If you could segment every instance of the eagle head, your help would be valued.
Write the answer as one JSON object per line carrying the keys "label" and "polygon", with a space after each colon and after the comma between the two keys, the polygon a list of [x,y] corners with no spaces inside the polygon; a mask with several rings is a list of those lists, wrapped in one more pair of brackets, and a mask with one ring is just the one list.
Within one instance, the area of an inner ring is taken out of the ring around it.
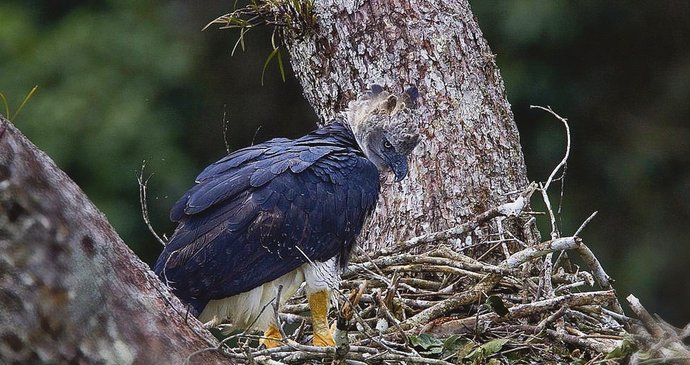
{"label": "eagle head", "polygon": [[368,91],[355,101],[350,102],[346,114],[347,121],[360,147],[368,159],[374,163],[381,172],[391,169],[399,182],[407,175],[407,155],[412,151],[419,141],[419,130],[410,111],[414,108],[418,93],[417,88],[413,86],[407,89],[401,94],[393,94],[385,90],[380,85],[372,85]]}

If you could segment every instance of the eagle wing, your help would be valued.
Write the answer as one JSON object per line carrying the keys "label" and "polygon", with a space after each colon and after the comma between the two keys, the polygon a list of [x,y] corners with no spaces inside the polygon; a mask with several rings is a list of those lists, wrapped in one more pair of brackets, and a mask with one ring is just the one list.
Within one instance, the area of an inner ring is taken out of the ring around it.
{"label": "eagle wing", "polygon": [[205,169],[197,178],[197,184],[184,195],[171,209],[171,219],[179,225],[156,264],[155,271],[172,286],[178,297],[191,304],[197,312],[201,312],[209,300],[228,297],[251,289],[289,273],[308,261],[325,261],[340,254],[341,260],[346,260],[365,219],[375,207],[379,189],[379,177],[375,166],[358,151],[341,143],[337,138],[316,138],[309,135],[297,140],[277,139],[235,152]]}

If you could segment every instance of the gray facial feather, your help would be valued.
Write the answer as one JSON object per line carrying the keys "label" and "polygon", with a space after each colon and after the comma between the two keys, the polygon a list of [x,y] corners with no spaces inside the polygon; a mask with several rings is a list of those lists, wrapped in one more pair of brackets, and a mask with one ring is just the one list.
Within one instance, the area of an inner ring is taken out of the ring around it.
{"label": "gray facial feather", "polygon": [[386,138],[394,147],[396,153],[402,156],[408,155],[419,142],[419,131],[416,119],[411,110],[415,105],[418,94],[416,87],[411,87],[401,94],[393,94],[376,85],[372,85],[369,91],[365,92],[360,98],[350,103],[346,115],[346,119],[359,145],[370,160],[376,164],[380,171],[387,168],[378,150],[379,145],[383,144],[382,137]]}

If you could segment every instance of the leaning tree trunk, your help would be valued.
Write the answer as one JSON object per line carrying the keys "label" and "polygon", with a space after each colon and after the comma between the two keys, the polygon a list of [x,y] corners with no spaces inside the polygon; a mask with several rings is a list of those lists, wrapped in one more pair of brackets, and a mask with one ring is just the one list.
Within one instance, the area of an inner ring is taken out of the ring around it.
{"label": "leaning tree trunk", "polygon": [[[374,82],[400,91],[410,83],[420,89],[421,103],[418,114],[422,140],[411,156],[410,177],[401,184],[386,183],[376,212],[361,241],[367,247],[377,250],[408,238],[449,228],[488,208],[510,200],[508,193],[518,191],[527,185],[526,171],[517,130],[505,94],[503,82],[491,53],[466,0],[437,1],[433,0],[375,0],[363,1],[326,0],[314,2],[316,25],[299,35],[287,33],[285,38],[295,72],[303,87],[305,96],[323,120],[327,121],[361,90]],[[492,228],[486,227],[456,244],[468,244],[487,238]]]}
{"label": "leaning tree trunk", "polygon": [[[179,364],[200,349],[215,346],[217,342],[195,318],[185,316],[185,308],[121,240],[107,221],[73,181],[5,119],[0,115],[0,363],[5,364],[133,364]],[[211,351],[192,356],[192,364],[228,363],[219,353]]]}

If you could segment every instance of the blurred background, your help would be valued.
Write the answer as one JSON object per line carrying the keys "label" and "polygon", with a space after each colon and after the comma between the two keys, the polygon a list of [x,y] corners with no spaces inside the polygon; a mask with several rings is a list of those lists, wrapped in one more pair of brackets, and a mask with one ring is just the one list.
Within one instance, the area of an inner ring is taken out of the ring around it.
{"label": "blurred background", "polygon": [[[150,216],[157,232],[170,233],[174,227],[167,220],[167,211],[203,167],[225,154],[224,127],[231,150],[278,136],[296,137],[314,128],[317,120],[288,69],[288,81],[282,81],[276,64],[269,65],[261,85],[263,64],[270,52],[270,30],[255,30],[246,35],[246,49],[230,56],[238,33],[213,29],[200,31],[210,20],[231,10],[233,1],[167,1],[3,0],[0,4],[0,91],[6,96],[12,113],[35,84],[39,89],[13,122],[67,172],[107,216],[124,240],[145,262],[153,263],[161,249],[142,221],[136,177],[146,159],[145,177],[152,176],[148,187]],[[571,122],[572,153],[568,164],[562,217],[563,234],[571,234],[596,209],[600,213],[581,234],[614,278],[621,297],[633,292],[651,310],[679,327],[690,321],[690,50],[690,1],[629,2],[501,1],[472,0],[473,10],[498,61],[519,128],[530,179],[544,181],[563,155],[565,140],[563,125],[543,112],[529,109],[529,104],[548,105]]]}

